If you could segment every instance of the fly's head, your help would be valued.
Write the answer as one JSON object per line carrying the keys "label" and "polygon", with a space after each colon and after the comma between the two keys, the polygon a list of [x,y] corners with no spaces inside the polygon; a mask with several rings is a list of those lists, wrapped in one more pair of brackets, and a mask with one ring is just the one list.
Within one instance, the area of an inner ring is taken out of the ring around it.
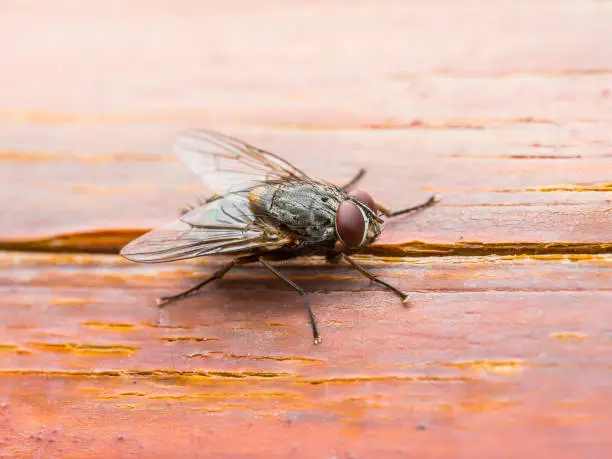
{"label": "fly's head", "polygon": [[337,237],[343,247],[343,251],[355,252],[375,241],[382,231],[382,221],[378,214],[377,208],[373,199],[369,194],[363,191],[356,191],[349,196],[339,204],[336,214],[335,227]]}

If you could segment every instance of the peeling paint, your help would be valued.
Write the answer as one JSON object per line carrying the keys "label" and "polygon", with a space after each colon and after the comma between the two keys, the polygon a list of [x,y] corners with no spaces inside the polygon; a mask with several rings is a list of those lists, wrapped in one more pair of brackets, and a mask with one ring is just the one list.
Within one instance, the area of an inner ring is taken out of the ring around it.
{"label": "peeling paint", "polygon": [[139,350],[139,347],[116,344],[109,345],[93,344],[67,343],[53,343],[29,342],[28,345],[39,350],[49,352],[58,352],[95,353],[109,353],[114,354],[119,353],[126,354],[130,354]]}
{"label": "peeling paint", "polygon": [[165,341],[170,343],[179,342],[197,342],[212,341],[216,341],[220,338],[202,337],[180,336],[174,337],[167,337],[157,338],[161,341]]}
{"label": "peeling paint", "polygon": [[387,376],[372,376],[350,377],[337,377],[318,379],[306,379],[297,381],[300,384],[306,384],[317,385],[334,383],[335,384],[349,384],[367,382],[408,381],[406,382],[431,382],[435,383],[442,382],[459,382],[463,383],[470,382],[478,382],[483,380],[480,378],[474,377],[452,376],[436,376],[420,375],[408,376],[391,375]]}
{"label": "peeling paint", "polygon": [[135,325],[127,323],[114,323],[106,322],[88,321],[81,324],[85,326],[96,329],[115,331],[126,331],[135,328]]}
{"label": "peeling paint", "polygon": [[[260,361],[268,360],[281,362],[292,361],[308,363],[325,363],[325,361],[320,359],[311,358],[298,356],[261,356],[247,355],[227,354],[223,353],[224,357],[235,359],[242,359]],[[206,357],[206,355],[199,353],[186,356],[190,358],[199,357]],[[216,352],[210,352],[210,354],[219,354]]]}
{"label": "peeling paint", "polygon": [[469,370],[484,371],[488,373],[511,376],[522,373],[526,367],[541,366],[549,366],[523,360],[477,360],[469,361],[447,362],[440,362],[432,363],[432,365],[438,365],[458,368],[464,370]]}
{"label": "peeling paint", "polygon": [[120,377],[138,377],[158,379],[173,378],[182,378],[198,380],[210,380],[229,379],[234,380],[269,379],[295,377],[293,373],[281,372],[247,371],[209,371],[199,370],[187,371],[168,369],[142,370],[72,370],[59,371],[34,369],[32,370],[25,369],[19,370],[4,370],[0,369],[0,376],[24,376],[33,375],[63,377],[74,377],[78,378],[83,377],[91,378]]}

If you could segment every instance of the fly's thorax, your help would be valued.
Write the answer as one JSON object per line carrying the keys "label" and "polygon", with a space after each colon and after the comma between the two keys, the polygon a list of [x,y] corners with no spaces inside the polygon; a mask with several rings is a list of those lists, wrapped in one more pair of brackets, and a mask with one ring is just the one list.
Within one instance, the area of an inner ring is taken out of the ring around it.
{"label": "fly's thorax", "polygon": [[323,184],[295,182],[285,182],[281,183],[263,184],[252,189],[249,194],[249,200],[252,211],[258,217],[270,224],[277,225],[289,230],[306,243],[323,243],[335,240],[336,236],[335,225],[336,214],[342,198],[335,187]]}

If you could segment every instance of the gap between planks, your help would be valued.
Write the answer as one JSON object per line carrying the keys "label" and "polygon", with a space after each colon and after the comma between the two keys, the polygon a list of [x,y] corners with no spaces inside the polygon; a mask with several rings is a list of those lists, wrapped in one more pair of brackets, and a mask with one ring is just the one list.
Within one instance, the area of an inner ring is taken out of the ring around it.
{"label": "gap between planks", "polygon": [[[415,240],[396,244],[374,244],[364,249],[362,254],[383,257],[479,256],[502,255],[563,255],[580,254],[591,255],[612,253],[612,242],[499,242],[487,243],[475,241],[460,241],[453,243],[436,243]],[[117,254],[122,246],[145,233],[149,229],[127,229],[125,230],[105,230],[69,233],[43,238],[0,240],[0,250],[29,252],[62,253]]]}

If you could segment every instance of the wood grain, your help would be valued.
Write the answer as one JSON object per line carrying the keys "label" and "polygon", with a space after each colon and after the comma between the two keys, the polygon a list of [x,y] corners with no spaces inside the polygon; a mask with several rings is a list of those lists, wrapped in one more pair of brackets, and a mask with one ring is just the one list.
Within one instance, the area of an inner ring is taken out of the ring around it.
{"label": "wood grain", "polygon": [[[612,3],[604,1],[468,2],[343,1],[329,2],[218,2],[150,0],[92,2],[27,0],[1,2],[0,151],[0,457],[440,457],[469,458],[512,457],[599,458],[609,456],[611,420],[612,140]],[[384,204],[396,208],[416,203],[435,193],[442,199],[434,208],[388,223],[382,238],[359,261],[412,295],[408,309],[346,266],[327,266],[320,259],[291,261],[279,268],[307,290],[325,341],[314,347],[301,300],[257,265],[237,269],[220,283],[160,313],[154,299],[192,285],[225,260],[211,259],[152,266],[132,264],[113,255],[119,247],[147,229],[176,217],[181,207],[210,192],[170,153],[174,136],[194,126],[216,129],[280,154],[314,176],[342,183],[362,167],[369,169],[362,185]]]}
{"label": "wood grain", "polygon": [[0,74],[2,134],[0,161],[9,183],[0,190],[3,202],[21,204],[7,206],[0,230],[3,239],[97,229],[149,228],[174,217],[178,208],[207,190],[169,153],[173,137],[182,129],[203,126],[222,130],[281,154],[315,176],[338,182],[346,180],[361,166],[370,169],[363,185],[382,202],[396,208],[420,201],[434,191],[443,198],[439,206],[386,233],[390,240],[516,242],[609,242],[612,103],[612,55],[605,45],[612,11],[608,2],[567,1],[561,9],[548,0],[523,8],[506,1],[493,6],[475,1],[454,5],[442,1],[439,7],[388,2],[383,9],[373,2],[362,2],[346,13],[341,2],[326,6],[302,3],[296,9],[270,1],[260,8],[245,11],[226,5],[183,1],[180,9],[161,0],[124,6],[115,1],[85,8],[73,1],[55,1],[31,7],[11,2],[4,7],[0,39],[13,45],[3,58],[10,71]]}
{"label": "wood grain", "polygon": [[[246,453],[268,457],[296,454],[315,458],[333,451],[339,454],[392,456],[426,451],[435,457],[462,452],[487,457],[502,449],[509,455],[542,451],[563,457],[583,454],[585,443],[594,454],[611,447],[607,430],[612,390],[609,377],[612,328],[611,258],[607,256],[575,257],[461,257],[384,262],[364,258],[364,264],[412,294],[411,308],[404,308],[395,297],[370,285],[347,267],[329,267],[320,261],[287,263],[283,271],[310,291],[310,299],[321,326],[323,345],[312,346],[309,325],[300,299],[261,268],[244,267],[205,292],[167,308],[161,316],[153,298],[188,286],[215,267],[183,263],[177,266],[138,266],[110,256],[4,254],[0,260],[2,359],[0,363],[0,383],[4,387],[3,426],[9,455],[40,448],[48,454],[122,451],[125,455],[152,452],[169,456],[176,447],[204,455]],[[165,438],[156,426],[174,426]]]}

